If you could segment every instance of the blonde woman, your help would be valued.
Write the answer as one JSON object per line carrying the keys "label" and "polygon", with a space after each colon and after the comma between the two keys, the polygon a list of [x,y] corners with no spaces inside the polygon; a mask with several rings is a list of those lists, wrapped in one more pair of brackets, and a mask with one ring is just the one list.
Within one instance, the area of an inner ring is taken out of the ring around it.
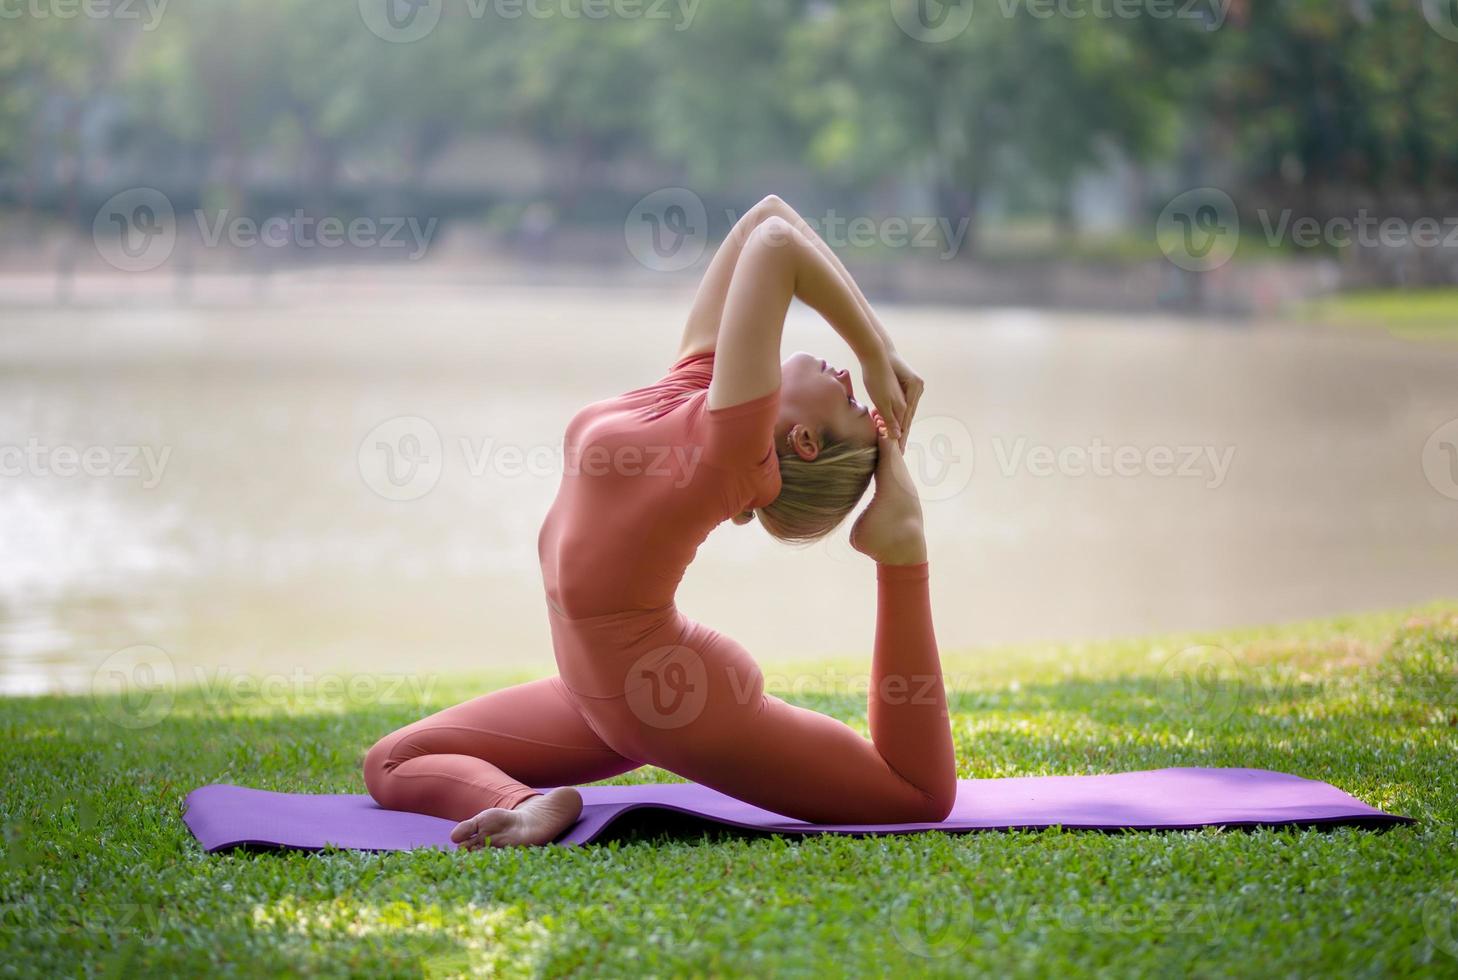
{"label": "blonde woman", "polygon": [[[649,763],[790,818],[823,823],[938,822],[946,817],[955,796],[955,761],[929,601],[927,559],[920,506],[901,453],[924,384],[902,359],[848,272],[814,231],[781,200],[771,195],[744,216],[710,263],[691,309],[676,360],[662,380],[582,409],[566,427],[564,477],[538,541],[558,676],[494,692],[437,713],[382,738],[367,754],[363,775],[380,806],[459,820],[451,838],[463,847],[545,844],[557,838],[579,818],[582,802],[572,784],[600,780]],[[722,521],[758,522],[783,541],[812,541],[832,531],[855,506],[875,475],[875,495],[852,529],[851,544],[876,563],[878,604],[868,714],[870,741],[839,721],[764,693],[761,669],[737,642],[678,613],[674,592],[700,544]],[[780,361],[781,332],[790,301],[797,297],[819,313],[855,352],[875,413],[856,399],[849,373],[803,352]]]}

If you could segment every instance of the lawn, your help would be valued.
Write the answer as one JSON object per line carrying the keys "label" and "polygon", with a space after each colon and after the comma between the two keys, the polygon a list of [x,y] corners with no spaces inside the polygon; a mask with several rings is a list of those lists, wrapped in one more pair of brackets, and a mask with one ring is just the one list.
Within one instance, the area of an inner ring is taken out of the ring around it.
{"label": "lawn", "polygon": [[[0,879],[0,975],[92,974],[647,975],[1062,975],[1079,970],[1110,976],[1458,975],[1458,602],[1409,611],[1223,634],[947,653],[962,776],[1087,773],[1182,765],[1263,766],[1330,781],[1374,804],[1420,820],[1392,831],[1222,831],[1111,835],[1060,831],[867,839],[642,839],[584,848],[448,853],[202,854],[178,817],[187,790],[221,780],[278,790],[362,792],[358,761],[376,736],[425,712],[518,677],[440,678],[427,703],[384,701],[366,684],[344,693],[186,689],[147,703],[86,697],[3,700],[4,850]],[[766,669],[781,695],[865,726],[856,662]],[[644,769],[621,781],[673,778]]]}
{"label": "lawn", "polygon": [[1412,340],[1447,341],[1458,339],[1458,289],[1435,289],[1413,290],[1392,289],[1367,291],[1336,295],[1296,307],[1291,313],[1298,318],[1341,326],[1384,328],[1396,336]]}

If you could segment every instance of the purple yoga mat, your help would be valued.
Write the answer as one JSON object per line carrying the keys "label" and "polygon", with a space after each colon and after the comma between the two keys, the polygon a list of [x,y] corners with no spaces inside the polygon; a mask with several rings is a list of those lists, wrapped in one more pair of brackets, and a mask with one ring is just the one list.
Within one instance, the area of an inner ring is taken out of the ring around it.
{"label": "purple yoga mat", "polygon": [[[1326,783],[1277,772],[1252,769],[1170,768],[1105,775],[1028,777],[960,781],[957,803],[948,819],[940,823],[864,825],[819,825],[790,820],[694,783],[582,787],[584,814],[556,844],[588,844],[662,818],[676,818],[676,826],[699,830],[715,825],[753,832],[798,835],[827,833],[861,835],[1060,827],[1091,830],[1172,830],[1224,827],[1339,825],[1377,827],[1413,822],[1408,817],[1387,814]],[[367,795],[309,795],[278,793],[215,783],[189,793],[184,820],[207,852],[243,845],[313,850],[329,845],[351,849],[387,851],[429,847],[455,848],[448,838],[454,821],[379,808]]]}

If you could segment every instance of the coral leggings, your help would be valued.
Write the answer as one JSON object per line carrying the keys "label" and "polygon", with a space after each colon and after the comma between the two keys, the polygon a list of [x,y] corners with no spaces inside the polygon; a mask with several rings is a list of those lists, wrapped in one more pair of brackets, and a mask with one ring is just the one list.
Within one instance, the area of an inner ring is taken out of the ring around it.
{"label": "coral leggings", "polygon": [[757,806],[800,820],[824,823],[937,822],[947,817],[956,789],[954,751],[929,603],[927,565],[906,566],[877,565],[877,630],[867,698],[870,741],[842,722],[763,693],[763,673],[739,643],[683,618],[674,607],[583,621],[551,617],[560,676],[496,691],[439,712],[382,738],[367,754],[363,772],[370,793],[381,806],[464,820],[489,807],[513,808],[543,788],[595,781],[650,763]]}

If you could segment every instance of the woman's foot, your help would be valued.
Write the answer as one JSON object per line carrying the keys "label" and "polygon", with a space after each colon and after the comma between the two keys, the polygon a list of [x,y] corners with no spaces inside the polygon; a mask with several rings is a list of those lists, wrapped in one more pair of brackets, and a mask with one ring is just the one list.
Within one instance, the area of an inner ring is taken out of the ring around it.
{"label": "woman's foot", "polygon": [[573,787],[561,787],[542,795],[530,797],[513,809],[490,808],[459,824],[452,830],[451,839],[464,849],[474,849],[488,844],[494,847],[543,845],[551,842],[577,821],[583,806],[580,793]]}

